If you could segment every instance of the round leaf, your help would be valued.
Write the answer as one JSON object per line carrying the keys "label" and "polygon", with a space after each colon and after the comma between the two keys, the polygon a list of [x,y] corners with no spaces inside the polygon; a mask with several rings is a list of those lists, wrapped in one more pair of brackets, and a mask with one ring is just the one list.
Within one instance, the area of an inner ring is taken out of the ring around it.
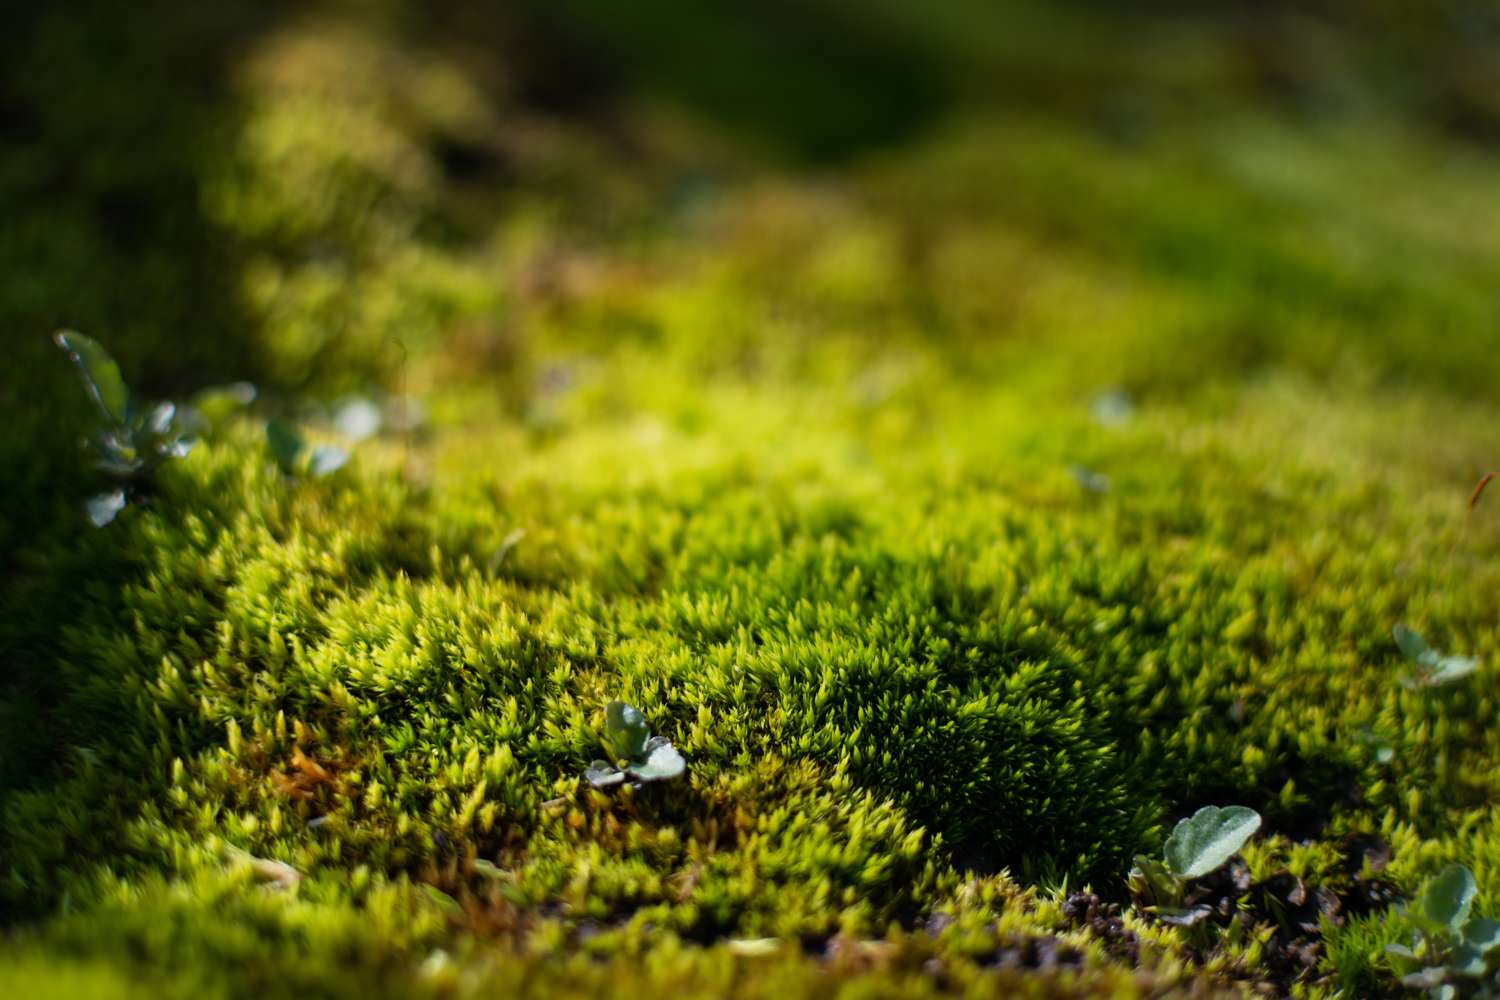
{"label": "round leaf", "polygon": [[268,445],[273,455],[284,470],[291,471],[303,447],[303,443],[299,433],[291,424],[279,419],[272,419],[266,423],[266,436]]}
{"label": "round leaf", "polygon": [[626,775],[612,765],[602,760],[595,760],[585,772],[585,777],[594,787],[601,788],[617,785],[624,781]]}
{"label": "round leaf", "polygon": [[343,401],[336,410],[333,419],[340,434],[353,441],[365,440],[380,431],[383,418],[380,408],[374,402],[362,397],[352,397]]}
{"label": "round leaf", "polygon": [[314,448],[311,454],[309,462],[309,471],[312,476],[320,478],[331,474],[346,464],[349,458],[348,452],[344,449],[335,445],[325,444]]}
{"label": "round leaf", "polygon": [[685,767],[684,757],[669,743],[663,742],[652,747],[643,763],[631,764],[627,769],[632,777],[642,782],[650,782],[668,780],[678,777],[684,773]]}
{"label": "round leaf", "polygon": [[606,740],[609,748],[616,758],[624,760],[637,760],[643,757],[649,734],[649,729],[640,711],[631,705],[618,700],[609,702],[606,709]]}
{"label": "round leaf", "polygon": [[1483,955],[1479,950],[1464,943],[1453,949],[1447,963],[1448,970],[1464,976],[1473,977],[1483,976],[1487,968],[1487,964]]}
{"label": "round leaf", "polygon": [[126,422],[128,411],[128,393],[117,364],[97,341],[76,332],[64,330],[57,333],[54,338],[55,343],[65,351],[78,368],[86,389],[107,419],[119,425]]}
{"label": "round leaf", "polygon": [[1397,624],[1391,632],[1394,640],[1404,656],[1411,661],[1421,663],[1424,655],[1430,653],[1430,648],[1420,635],[1405,625]]}
{"label": "round leaf", "polygon": [[1445,867],[1424,889],[1421,899],[1422,915],[1431,923],[1456,930],[1464,924],[1468,917],[1477,889],[1473,875],[1464,865],[1453,863]]}
{"label": "round leaf", "polygon": [[102,527],[111,522],[126,505],[127,500],[124,490],[117,490],[112,492],[97,495],[89,499],[85,505],[88,518],[95,527]]}
{"label": "round leaf", "polygon": [[1189,878],[1201,877],[1217,869],[1239,850],[1259,828],[1262,819],[1255,811],[1243,806],[1218,807],[1205,805],[1192,816],[1179,822],[1164,846],[1164,854],[1168,867],[1177,874]]}
{"label": "round leaf", "polygon": [[1482,954],[1487,954],[1500,945],[1500,921],[1479,917],[1470,919],[1463,927],[1463,936],[1466,943]]}

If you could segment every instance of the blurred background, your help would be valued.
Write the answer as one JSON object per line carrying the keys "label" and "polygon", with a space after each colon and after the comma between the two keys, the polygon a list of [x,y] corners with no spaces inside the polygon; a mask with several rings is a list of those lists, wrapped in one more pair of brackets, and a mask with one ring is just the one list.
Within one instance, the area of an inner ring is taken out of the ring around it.
{"label": "blurred background", "polygon": [[14,543],[79,495],[74,440],[84,404],[48,334],[69,325],[106,343],[142,396],[183,398],[204,385],[250,379],[266,398],[333,399],[348,392],[410,392],[427,399],[436,420],[514,419],[542,435],[567,424],[570,405],[610,413],[610,391],[567,395],[625,351],[707,377],[811,386],[846,383],[884,399],[922,370],[932,379],[1026,369],[1030,386],[1188,395],[1266,368],[1360,385],[1429,384],[1465,399],[1493,387],[1500,250],[1500,10],[1484,0],[1156,3],[845,0],[703,0],[301,3],[144,1],[129,8],[83,0],[66,4],[6,3],[0,49],[0,316],[9,359],[0,389],[7,499],[0,514],[0,548]]}

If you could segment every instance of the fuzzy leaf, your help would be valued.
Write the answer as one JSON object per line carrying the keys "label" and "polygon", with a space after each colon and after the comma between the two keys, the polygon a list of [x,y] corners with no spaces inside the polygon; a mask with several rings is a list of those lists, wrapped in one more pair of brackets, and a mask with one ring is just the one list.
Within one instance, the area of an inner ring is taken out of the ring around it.
{"label": "fuzzy leaf", "polygon": [[631,705],[618,700],[609,702],[606,709],[606,741],[611,752],[617,759],[631,761],[643,759],[646,745],[649,735],[649,729],[640,711]]}
{"label": "fuzzy leaf", "polygon": [[1219,868],[1244,845],[1260,826],[1261,818],[1254,810],[1240,806],[1219,807],[1206,805],[1192,816],[1179,822],[1164,845],[1164,855],[1168,866],[1174,873],[1187,878],[1201,877]]}
{"label": "fuzzy leaf", "polygon": [[681,776],[685,769],[685,761],[679,752],[666,740],[653,741],[644,762],[631,764],[627,769],[631,776],[642,782],[652,782],[672,779]]}
{"label": "fuzzy leaf", "polygon": [[160,448],[160,452],[164,457],[173,458],[181,458],[186,456],[191,450],[195,442],[192,437],[179,437],[163,444]]}
{"label": "fuzzy leaf", "polygon": [[320,478],[331,474],[344,466],[349,458],[349,453],[344,449],[335,445],[325,444],[314,448],[311,454],[308,466],[309,472],[312,476]]}
{"label": "fuzzy leaf", "polygon": [[1166,906],[1158,907],[1156,911],[1158,917],[1162,922],[1173,926],[1186,927],[1192,927],[1206,919],[1213,913],[1211,906],[1200,904],[1189,908],[1183,908]]}
{"label": "fuzzy leaf", "polygon": [[1479,917],[1468,919],[1463,929],[1464,942],[1477,950],[1482,954],[1487,954],[1500,945],[1500,921]]}
{"label": "fuzzy leaf", "polygon": [[1431,652],[1430,648],[1420,635],[1405,625],[1399,624],[1392,629],[1393,639],[1404,656],[1414,662],[1421,662],[1422,658]]}
{"label": "fuzzy leaf", "polygon": [[1447,964],[1449,970],[1463,976],[1476,977],[1484,975],[1487,964],[1483,955],[1479,950],[1464,943],[1453,949]]}
{"label": "fuzzy leaf", "polygon": [[780,939],[772,937],[765,938],[732,939],[727,942],[727,950],[733,955],[740,957],[761,957],[775,954],[781,947]]}
{"label": "fuzzy leaf", "polygon": [[153,407],[145,417],[143,423],[144,429],[150,433],[159,437],[165,435],[171,430],[176,413],[176,405],[170,402],[162,402]]}
{"label": "fuzzy leaf", "polygon": [[600,788],[609,787],[623,783],[626,774],[604,760],[596,760],[585,770],[585,778],[595,787]]}
{"label": "fuzzy leaf", "polygon": [[122,489],[97,495],[86,501],[85,507],[88,518],[95,527],[102,527],[111,522],[126,505],[126,494]]}
{"label": "fuzzy leaf", "polygon": [[1411,973],[1402,977],[1402,983],[1410,988],[1419,989],[1436,989],[1443,985],[1448,971],[1444,968],[1437,966],[1428,966],[1417,972]]}
{"label": "fuzzy leaf", "polygon": [[333,421],[340,434],[355,442],[367,439],[380,431],[383,419],[380,407],[368,399],[361,397],[350,397],[342,402],[335,411]]}
{"label": "fuzzy leaf", "polygon": [[1477,889],[1473,875],[1464,865],[1454,863],[1444,867],[1424,889],[1421,898],[1421,911],[1424,918],[1433,924],[1446,927],[1455,932],[1466,923]]}
{"label": "fuzzy leaf", "polygon": [[73,331],[64,330],[55,335],[54,342],[67,353],[78,368],[86,389],[107,420],[117,424],[125,424],[128,414],[128,393],[117,364],[99,343],[88,337]]}

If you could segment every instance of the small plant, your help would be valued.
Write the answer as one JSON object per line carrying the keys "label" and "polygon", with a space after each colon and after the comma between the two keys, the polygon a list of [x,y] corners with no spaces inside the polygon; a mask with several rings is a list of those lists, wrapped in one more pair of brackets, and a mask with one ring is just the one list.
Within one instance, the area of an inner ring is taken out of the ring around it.
{"label": "small plant", "polygon": [[177,409],[172,402],[162,402],[148,408],[139,407],[131,398],[117,364],[98,342],[77,332],[65,330],[54,335],[54,342],[67,353],[79,372],[86,391],[105,423],[85,441],[85,447],[94,454],[95,466],[116,482],[116,488],[88,499],[85,512],[96,527],[107,525],[133,499],[138,500],[148,493],[155,470],[164,460],[185,456],[193,444],[177,421]]}
{"label": "small plant", "polygon": [[1400,677],[1400,683],[1409,688],[1415,689],[1449,684],[1472,673],[1478,667],[1478,660],[1472,657],[1445,655],[1431,648],[1418,633],[1404,625],[1396,625],[1393,630],[1393,638],[1403,654],[1415,667],[1414,673]]}
{"label": "small plant", "polygon": [[1407,987],[1425,990],[1429,997],[1446,999],[1461,996],[1500,997],[1500,983],[1491,972],[1493,958],[1500,957],[1500,921],[1469,915],[1478,889],[1470,869],[1457,863],[1448,865],[1424,888],[1416,910],[1407,912],[1416,925],[1410,945],[1388,944],[1386,948]]}
{"label": "small plant", "polygon": [[1254,810],[1241,806],[1206,806],[1178,823],[1164,844],[1163,862],[1137,854],[1129,879],[1131,894],[1165,922],[1188,927],[1207,916],[1210,908],[1205,906],[1184,908],[1183,901],[1188,881],[1214,872],[1227,863],[1261,826],[1261,817]]}
{"label": "small plant", "polygon": [[348,462],[349,454],[345,449],[331,444],[318,445],[309,449],[296,427],[287,421],[273,418],[266,423],[267,443],[280,468],[288,475],[307,474],[319,478],[332,474]]}
{"label": "small plant", "polygon": [[628,778],[640,784],[677,778],[685,771],[685,760],[665,737],[651,736],[642,714],[632,705],[616,700],[609,703],[606,709],[606,723],[603,744],[615,763],[596,759],[585,772],[585,777],[594,787],[603,788],[620,784]]}

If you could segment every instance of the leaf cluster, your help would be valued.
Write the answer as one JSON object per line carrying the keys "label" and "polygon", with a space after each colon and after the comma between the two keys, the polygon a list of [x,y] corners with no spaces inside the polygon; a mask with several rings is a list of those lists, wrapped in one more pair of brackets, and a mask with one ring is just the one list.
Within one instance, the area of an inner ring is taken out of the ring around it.
{"label": "leaf cluster", "polygon": [[193,443],[179,422],[176,405],[168,401],[146,406],[131,397],[117,363],[98,342],[82,334],[65,329],[54,335],[54,341],[75,364],[86,392],[101,420],[100,426],[86,438],[84,444],[94,458],[94,466],[116,484],[116,488],[89,499],[85,507],[89,519],[97,528],[109,524],[131,499],[143,497],[150,489],[152,476],[161,462],[186,455]]}
{"label": "leaf cluster", "polygon": [[1471,870],[1455,862],[1445,867],[1425,886],[1415,906],[1405,909],[1406,916],[1415,924],[1409,944],[1389,943],[1385,950],[1403,974],[1402,983],[1408,987],[1424,991],[1435,1000],[1450,1000],[1457,997],[1500,997],[1500,979],[1495,972],[1500,959],[1500,921],[1471,914],[1478,888]]}
{"label": "leaf cluster", "polygon": [[650,734],[642,714],[633,706],[615,699],[606,706],[604,745],[615,761],[595,760],[585,772],[585,776],[591,785],[598,788],[610,787],[624,782],[628,778],[638,784],[669,780],[682,776],[685,769],[685,760],[666,738]]}

